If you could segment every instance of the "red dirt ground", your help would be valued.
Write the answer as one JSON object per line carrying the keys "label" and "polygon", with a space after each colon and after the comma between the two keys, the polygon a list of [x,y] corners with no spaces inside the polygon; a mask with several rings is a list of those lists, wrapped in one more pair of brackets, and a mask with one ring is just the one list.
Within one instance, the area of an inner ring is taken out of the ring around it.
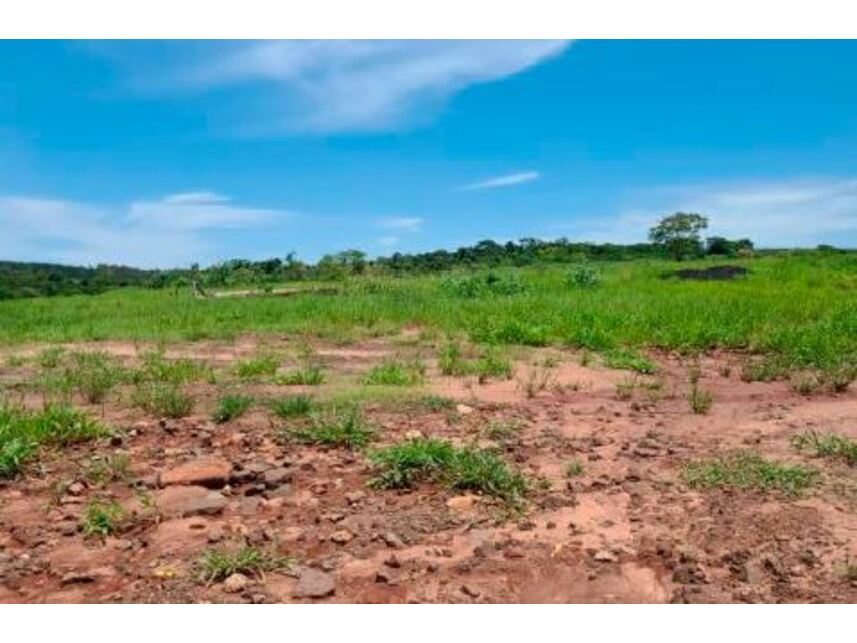
{"label": "red dirt ground", "polygon": [[[687,402],[687,365],[674,355],[657,355],[663,387],[658,395],[636,391],[631,399],[618,399],[616,387],[629,373],[579,364],[579,355],[554,350],[530,353],[517,369],[523,375],[539,354],[559,357],[550,387],[529,399],[514,379],[480,384],[471,378],[441,377],[430,363],[428,390],[457,400],[457,411],[400,410],[376,401],[366,408],[383,444],[419,434],[500,447],[508,462],[528,474],[545,478],[551,486],[534,494],[523,514],[508,513],[494,501],[425,484],[414,491],[382,491],[366,488],[371,470],[364,456],[347,450],[277,443],[274,430],[283,423],[259,407],[224,426],[208,419],[219,389],[209,384],[190,385],[199,400],[195,415],[179,420],[159,420],[116,400],[87,410],[121,431],[118,437],[45,454],[16,479],[0,483],[0,602],[667,602],[856,602],[857,586],[843,571],[857,556],[857,471],[794,451],[789,439],[808,428],[857,438],[857,391],[804,397],[792,392],[787,382],[745,383],[723,367],[737,358],[717,353],[702,360],[700,385],[714,395],[709,414],[692,415]],[[822,485],[805,496],[794,499],[775,492],[688,489],[680,474],[685,461],[736,449],[753,449],[770,458],[810,465],[822,471]],[[207,548],[247,545],[278,550],[296,558],[294,569],[226,583],[200,582],[194,564]],[[403,351],[404,344],[375,340],[347,347],[317,346],[329,372],[345,377],[365,371],[387,355]],[[102,540],[84,536],[79,527],[84,505],[94,497],[113,498],[137,516],[124,532]],[[93,454],[128,453],[138,491],[124,481],[98,488],[81,474]],[[260,351],[260,339],[244,338],[233,344],[198,343],[169,350],[220,367]],[[491,440],[484,432],[489,423],[513,418],[521,426],[510,436]],[[133,362],[138,348],[123,342],[89,345]],[[255,394],[284,394],[299,387],[242,385]],[[0,369],[0,378],[7,382],[29,375],[26,367]],[[565,466],[574,458],[583,464],[583,474],[567,479]],[[263,349],[287,349],[289,342],[267,339]],[[38,346],[14,354],[36,354]]]}

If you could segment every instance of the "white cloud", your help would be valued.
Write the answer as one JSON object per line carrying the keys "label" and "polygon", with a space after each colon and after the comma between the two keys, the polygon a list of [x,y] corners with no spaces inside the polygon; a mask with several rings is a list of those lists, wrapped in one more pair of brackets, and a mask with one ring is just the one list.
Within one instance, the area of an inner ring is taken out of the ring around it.
{"label": "white cloud", "polygon": [[397,230],[405,232],[418,232],[422,230],[423,223],[423,219],[419,217],[391,217],[382,219],[377,222],[378,227],[386,229]]}
{"label": "white cloud", "polygon": [[516,173],[494,177],[466,185],[461,188],[464,190],[481,190],[512,186],[534,181],[540,178],[540,173],[536,171],[523,171]]}
{"label": "white cloud", "polygon": [[823,243],[845,246],[857,246],[857,178],[827,178],[745,182],[727,182],[676,186],[651,190],[635,195],[637,206],[616,216],[601,219],[589,218],[562,227],[576,237],[596,241],[629,242],[645,241],[648,229],[661,217],[676,211],[691,211],[708,215],[710,223],[705,235],[735,238],[748,237],[762,247],[791,247],[812,246]]}
{"label": "white cloud", "polygon": [[0,256],[11,260],[32,261],[51,261],[76,264],[119,263],[144,267],[168,267],[186,264],[204,257],[215,243],[210,234],[218,230],[271,224],[290,217],[291,213],[278,210],[231,206],[226,197],[202,192],[167,196],[156,201],[138,201],[122,206],[110,207],[79,202],[35,197],[0,196]]}
{"label": "white cloud", "polygon": [[472,85],[499,80],[523,71],[566,50],[568,41],[535,40],[345,41],[291,41],[245,41],[210,43],[160,43],[167,51],[138,55],[125,43],[112,48],[112,57],[132,70],[132,84],[147,91],[194,93],[239,87],[264,91],[253,106],[244,103],[240,109],[243,126],[272,131],[296,131],[327,132],[396,129],[434,115],[450,97]]}

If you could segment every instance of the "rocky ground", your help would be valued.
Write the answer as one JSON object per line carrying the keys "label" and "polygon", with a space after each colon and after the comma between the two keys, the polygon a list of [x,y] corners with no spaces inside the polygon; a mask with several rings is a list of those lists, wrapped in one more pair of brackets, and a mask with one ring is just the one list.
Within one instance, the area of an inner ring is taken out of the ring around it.
{"label": "rocky ground", "polygon": [[[579,353],[547,350],[518,355],[517,378],[481,383],[472,378],[440,376],[430,359],[426,391],[454,399],[452,407],[435,410],[368,401],[367,416],[379,430],[379,445],[420,435],[496,447],[510,464],[540,483],[519,510],[479,495],[457,494],[433,483],[402,491],[370,489],[371,466],[361,451],[280,442],[275,435],[282,422],[259,405],[237,420],[217,425],[209,418],[218,387],[204,382],[190,385],[198,400],[194,415],[175,420],[151,417],[113,397],[101,406],[77,404],[116,429],[115,436],[43,454],[20,477],[0,483],[0,602],[855,602],[857,585],[847,572],[857,556],[857,471],[843,463],[796,452],[790,438],[809,429],[857,438],[857,390],[800,396],[785,382],[741,382],[736,356],[716,354],[702,359],[700,385],[714,397],[708,414],[693,414],[688,405],[688,365],[675,355],[656,355],[658,388],[626,387],[630,373],[581,362]],[[681,475],[686,462],[737,449],[752,449],[777,460],[805,464],[821,471],[821,484],[796,498],[776,491],[689,488]],[[405,346],[386,339],[346,346],[316,346],[328,372],[343,378],[313,389],[319,396]],[[291,564],[256,574],[235,573],[214,581],[200,577],[198,560],[208,551],[234,551],[242,546],[291,558]],[[96,498],[119,502],[129,517],[120,530],[101,539],[80,529],[84,508]],[[198,343],[170,350],[224,368],[234,359],[259,351],[259,340],[247,338],[231,344]],[[129,456],[131,478],[96,483],[84,473],[95,457],[119,453]],[[521,383],[536,360],[550,358],[550,381],[530,398]],[[248,382],[241,386],[253,395],[280,395],[303,388]],[[133,362],[137,347],[105,342],[96,347]],[[27,376],[27,366],[0,368],[4,382]],[[42,346],[15,350],[34,355]]]}

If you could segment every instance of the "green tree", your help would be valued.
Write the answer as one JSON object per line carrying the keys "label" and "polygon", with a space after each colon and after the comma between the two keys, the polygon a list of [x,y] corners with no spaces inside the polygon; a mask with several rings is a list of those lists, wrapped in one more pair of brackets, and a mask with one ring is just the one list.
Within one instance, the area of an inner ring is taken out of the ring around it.
{"label": "green tree", "polygon": [[695,213],[678,212],[672,215],[662,218],[658,225],[649,230],[649,240],[653,243],[662,247],[677,261],[689,256],[698,256],[702,254],[703,247],[700,236],[700,232],[708,227],[708,220],[705,216]]}

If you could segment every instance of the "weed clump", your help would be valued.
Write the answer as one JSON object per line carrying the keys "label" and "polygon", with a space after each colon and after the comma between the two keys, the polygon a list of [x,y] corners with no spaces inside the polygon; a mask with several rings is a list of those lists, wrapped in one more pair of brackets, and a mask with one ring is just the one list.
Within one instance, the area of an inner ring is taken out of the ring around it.
{"label": "weed clump", "polygon": [[131,476],[131,459],[126,453],[119,453],[105,456],[94,456],[85,469],[85,476],[89,482],[98,485],[103,485],[112,482],[121,482],[129,480]]}
{"label": "weed clump", "polygon": [[468,299],[495,296],[511,296],[521,294],[527,291],[526,285],[517,273],[502,276],[490,272],[485,274],[459,277],[449,277],[443,280],[442,289],[446,292],[455,296]]}
{"label": "weed clump", "polygon": [[795,448],[801,451],[808,451],[819,457],[844,460],[849,466],[857,466],[857,441],[835,434],[822,434],[812,431],[793,436],[792,443]]}
{"label": "weed clump", "polygon": [[281,437],[293,439],[301,443],[344,447],[352,450],[364,448],[375,435],[375,429],[370,425],[359,407],[350,406],[343,409],[332,408],[326,411],[311,415],[309,425],[294,427],[285,430]]}
{"label": "weed clump", "polygon": [[176,419],[184,417],[191,413],[195,405],[194,398],[182,391],[180,387],[174,384],[163,382],[151,382],[138,386],[132,397],[133,403],[152,415]]}
{"label": "weed clump", "polygon": [[386,360],[375,367],[364,377],[364,383],[370,385],[409,386],[422,384],[425,379],[425,366],[421,361],[415,360],[408,362],[397,360]]}
{"label": "weed clump", "polygon": [[685,481],[693,488],[705,489],[716,488],[756,489],[763,491],[778,490],[792,496],[798,495],[816,484],[819,476],[817,471],[798,465],[790,465],[768,460],[754,452],[738,452],[714,458],[694,461],[687,464],[683,473]]}
{"label": "weed clump", "polygon": [[40,445],[50,445],[63,446],[106,436],[110,433],[107,428],[78,411],[66,406],[52,405],[36,412],[10,406],[4,404],[0,409],[0,478],[8,478],[16,475],[25,462],[34,456]]}
{"label": "weed clump", "polygon": [[87,536],[97,536],[103,538],[116,532],[120,529],[128,517],[124,508],[115,501],[94,500],[86,506],[82,521],[82,531]]}
{"label": "weed clump", "polygon": [[371,486],[382,489],[394,489],[409,488],[423,481],[438,482],[454,490],[478,492],[514,504],[522,500],[529,488],[528,482],[524,476],[510,470],[505,462],[492,451],[470,447],[457,448],[451,442],[433,439],[417,439],[396,444],[370,453],[369,457],[378,472],[370,481]]}
{"label": "weed clump", "polygon": [[294,395],[272,400],[269,404],[271,409],[275,415],[283,419],[287,419],[307,415],[312,411],[314,405],[311,397],[304,395]]}
{"label": "weed clump", "polygon": [[295,559],[272,550],[267,551],[252,547],[242,547],[236,550],[221,549],[210,549],[204,552],[197,562],[196,566],[199,576],[203,582],[210,583],[222,581],[236,573],[257,577],[267,572],[292,568]]}
{"label": "weed clump", "polygon": [[167,359],[163,350],[155,350],[143,353],[141,367],[133,374],[132,378],[135,383],[150,382],[160,382],[178,385],[206,379],[212,379],[214,373],[205,364],[187,358]]}
{"label": "weed clump", "polygon": [[629,370],[643,374],[654,374],[657,370],[656,365],[645,357],[635,351],[627,349],[619,349],[608,352],[603,356],[603,364],[609,368],[625,370]]}
{"label": "weed clump", "polygon": [[277,384],[290,386],[299,385],[314,386],[322,384],[325,378],[324,372],[320,366],[314,365],[306,365],[280,376],[275,380]]}
{"label": "weed clump", "polygon": [[223,424],[239,417],[245,413],[250,408],[254,401],[251,396],[240,394],[230,394],[220,398],[217,408],[212,416],[213,421],[218,424]]}
{"label": "weed clump", "polygon": [[584,264],[578,264],[570,268],[566,275],[566,281],[568,285],[578,288],[591,288],[596,286],[601,282],[600,274],[591,266]]}
{"label": "weed clump", "polygon": [[234,365],[234,372],[240,379],[252,379],[275,375],[279,365],[278,361],[272,356],[265,356],[252,359],[240,360]]}
{"label": "weed clump", "polygon": [[66,376],[70,382],[89,403],[94,404],[102,402],[114,387],[124,379],[124,371],[107,353],[99,352],[92,353],[73,353],[73,367],[68,370]]}

